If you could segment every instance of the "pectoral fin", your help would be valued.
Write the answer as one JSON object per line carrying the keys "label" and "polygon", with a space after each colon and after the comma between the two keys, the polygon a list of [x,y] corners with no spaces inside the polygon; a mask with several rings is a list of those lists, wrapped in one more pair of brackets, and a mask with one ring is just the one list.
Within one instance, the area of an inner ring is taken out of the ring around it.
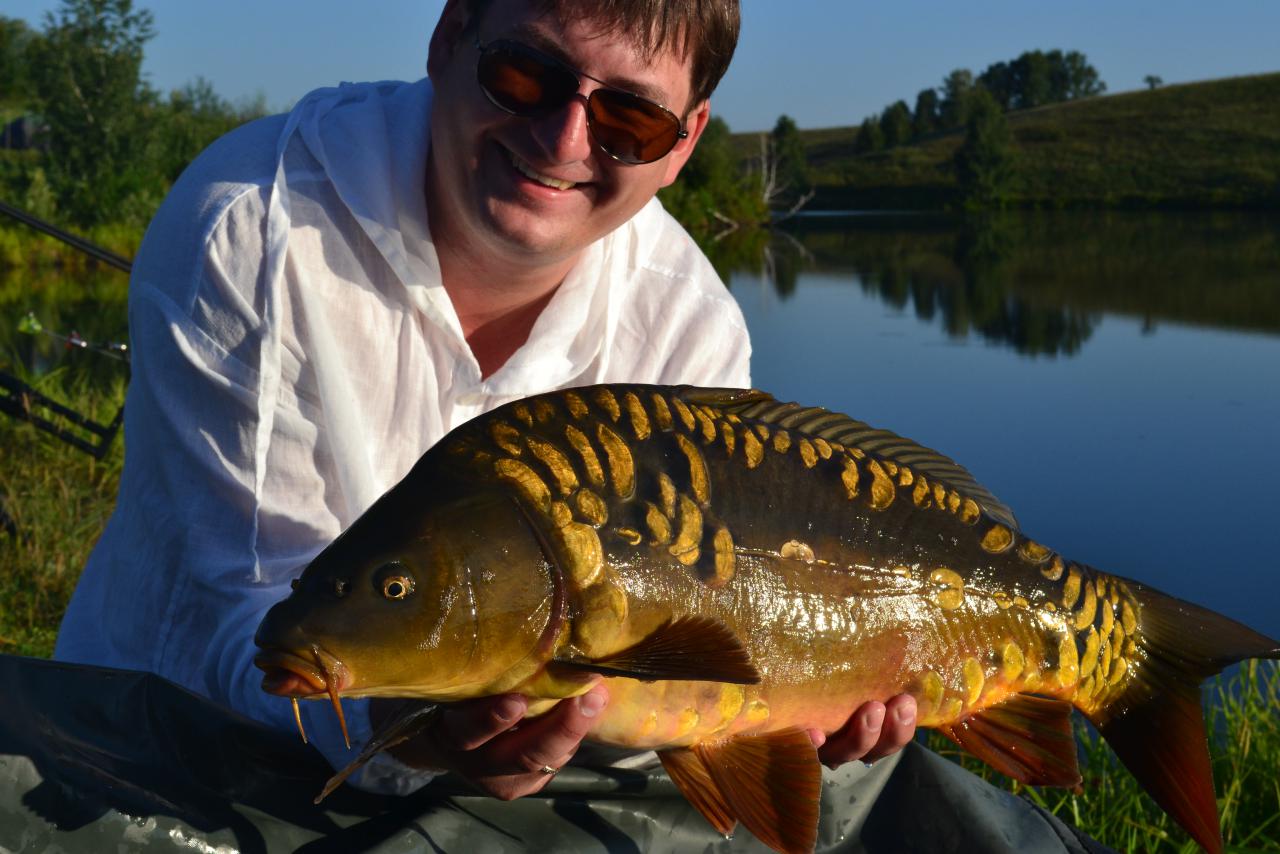
{"label": "pectoral fin", "polygon": [[938,728],[942,733],[1001,773],[1029,785],[1078,786],[1082,779],[1077,762],[1076,745],[1070,721],[1072,706],[1068,702],[1017,694],[1000,704],[980,711],[954,724]]}
{"label": "pectoral fin", "polygon": [[723,805],[763,843],[781,852],[812,852],[816,842],[821,789],[821,768],[816,749],[806,732],[797,727],[759,736],[734,737],[720,743],[695,745],[693,749],[723,799]]}
{"label": "pectoral fin", "polygon": [[406,701],[380,730],[373,734],[360,754],[328,781],[320,794],[314,799],[314,803],[319,804],[351,775],[365,765],[376,754],[399,744],[425,731],[436,723],[441,710],[436,704]]}
{"label": "pectoral fin", "polygon": [[760,674],[751,662],[749,653],[734,633],[723,622],[704,616],[688,616],[674,619],[666,623],[640,642],[619,652],[600,658],[561,658],[555,660],[560,665],[604,674],[646,680],[689,680],[752,684],[760,683]]}

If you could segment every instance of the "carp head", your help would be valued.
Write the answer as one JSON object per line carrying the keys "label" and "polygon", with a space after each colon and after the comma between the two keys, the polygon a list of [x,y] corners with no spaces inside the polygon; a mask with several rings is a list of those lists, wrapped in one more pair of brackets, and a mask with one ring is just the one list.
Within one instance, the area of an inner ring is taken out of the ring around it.
{"label": "carp head", "polygon": [[456,700],[498,692],[541,668],[562,619],[563,600],[539,538],[516,502],[504,491],[447,474],[429,465],[429,453],[410,475],[378,501],[307,566],[288,597],[271,608],[257,630],[255,664],[264,671],[263,690],[295,700],[299,698],[330,696],[341,718],[337,697],[411,697],[439,701]]}

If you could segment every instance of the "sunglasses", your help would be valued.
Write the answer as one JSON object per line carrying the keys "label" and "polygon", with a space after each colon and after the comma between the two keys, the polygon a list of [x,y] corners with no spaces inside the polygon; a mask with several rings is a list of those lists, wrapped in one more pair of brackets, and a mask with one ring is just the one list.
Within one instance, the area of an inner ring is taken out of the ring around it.
{"label": "sunglasses", "polygon": [[[560,109],[578,95],[582,77],[604,85],[602,80],[574,70],[554,58],[518,42],[498,39],[484,46],[476,35],[476,46],[480,53],[477,68],[477,77],[480,88],[494,106],[512,115],[530,118],[544,116]],[[611,158],[628,165],[652,163],[668,154],[678,141],[688,136],[678,117],[662,105],[637,95],[605,85],[592,91],[587,99],[586,112],[589,131],[597,146]]]}

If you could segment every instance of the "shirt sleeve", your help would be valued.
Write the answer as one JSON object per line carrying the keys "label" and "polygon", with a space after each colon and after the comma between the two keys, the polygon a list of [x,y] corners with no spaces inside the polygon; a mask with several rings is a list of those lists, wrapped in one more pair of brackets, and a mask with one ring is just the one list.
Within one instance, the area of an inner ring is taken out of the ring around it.
{"label": "shirt sleeve", "polygon": [[[259,359],[264,340],[261,305],[265,292],[262,229],[265,188],[251,186],[225,202],[204,233],[191,233],[187,223],[208,199],[171,198],[149,230],[131,279],[129,314],[133,371],[126,400],[125,463],[116,509],[83,574],[62,625],[55,656],[64,660],[154,672],[261,722],[286,731],[295,731],[290,701],[261,691],[261,673],[254,665],[254,633],[266,610],[289,594],[289,582],[339,530],[321,491],[300,490],[285,500],[263,495],[255,450],[259,413]],[[317,458],[315,425],[282,385],[266,463],[287,480],[298,460]],[[337,768],[356,756],[347,750],[328,699],[300,704],[308,737]],[[354,746],[368,739],[368,716],[365,702],[343,700]]]}

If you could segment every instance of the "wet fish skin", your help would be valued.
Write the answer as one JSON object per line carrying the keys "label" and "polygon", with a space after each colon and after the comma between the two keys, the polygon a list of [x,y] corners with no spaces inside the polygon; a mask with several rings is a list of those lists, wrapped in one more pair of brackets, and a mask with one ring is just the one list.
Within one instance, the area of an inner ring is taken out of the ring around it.
{"label": "wet fish skin", "polygon": [[[738,818],[778,849],[804,848],[816,822],[816,754],[793,736],[811,726],[832,733],[863,702],[909,691],[918,699],[920,725],[937,727],[1005,773],[1033,784],[1072,785],[1080,781],[1068,716],[1073,704],[1097,724],[1146,785],[1207,849],[1220,845],[1202,729],[1182,724],[1201,678],[1239,657],[1280,656],[1276,643],[1218,615],[1071,561],[1021,534],[1012,513],[952,460],[837,413],[780,403],[758,392],[636,386],[602,386],[545,395],[507,405],[450,433],[409,474],[308,567],[293,595],[269,613],[257,635],[270,682],[275,650],[336,660],[341,696],[409,696],[441,701],[516,691],[531,697],[531,714],[585,690],[591,670],[609,673],[610,704],[590,738],[618,746],[657,749],[678,785],[718,829]],[[763,815],[740,790],[780,779],[786,789],[763,792],[783,807]],[[1155,722],[1185,745],[1155,744],[1135,721]],[[1171,773],[1200,780],[1189,796],[1160,778]],[[746,773],[723,774],[728,762],[746,763]]]}

